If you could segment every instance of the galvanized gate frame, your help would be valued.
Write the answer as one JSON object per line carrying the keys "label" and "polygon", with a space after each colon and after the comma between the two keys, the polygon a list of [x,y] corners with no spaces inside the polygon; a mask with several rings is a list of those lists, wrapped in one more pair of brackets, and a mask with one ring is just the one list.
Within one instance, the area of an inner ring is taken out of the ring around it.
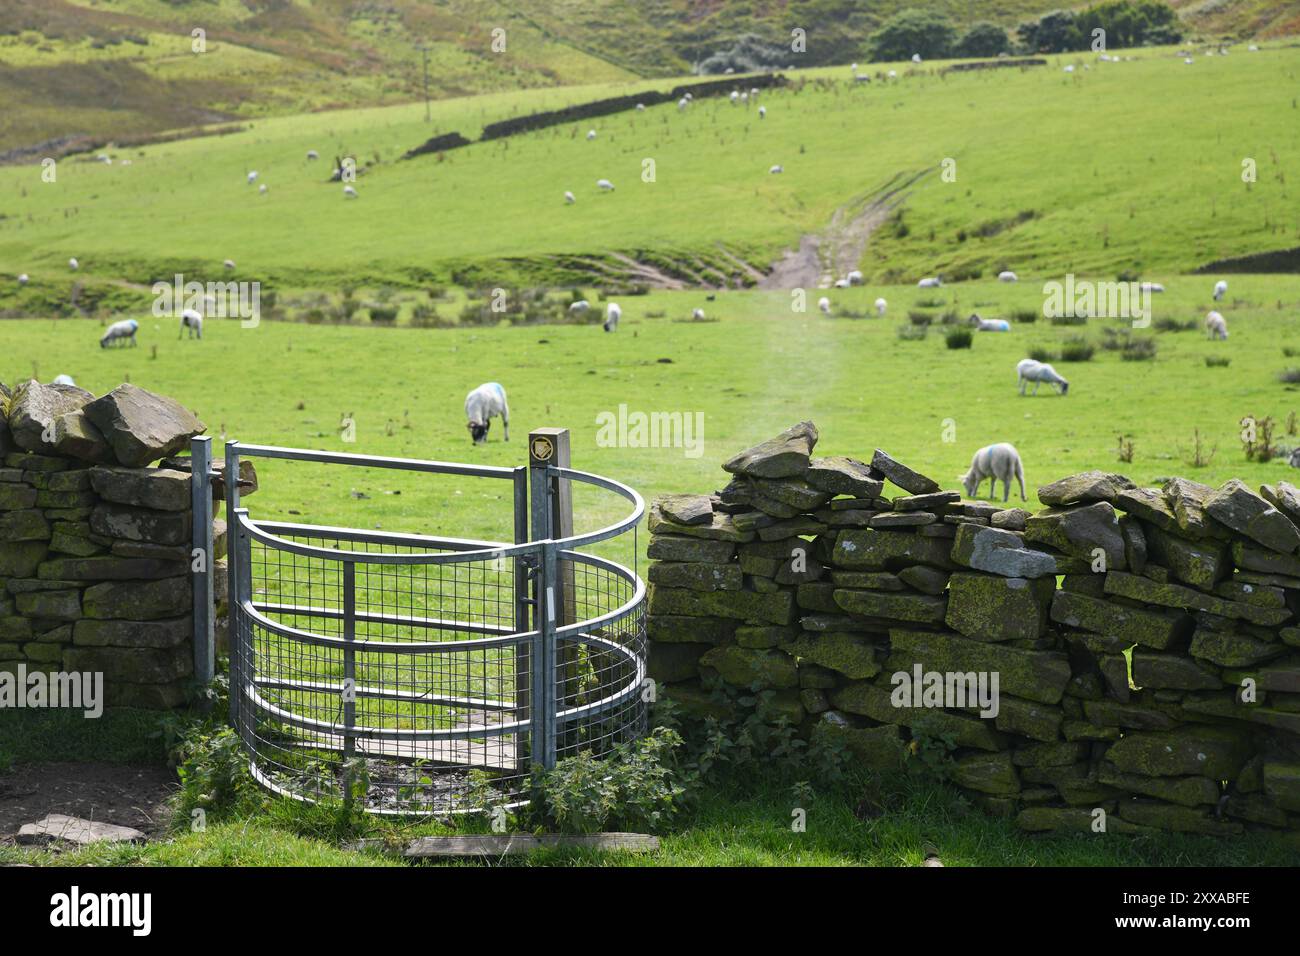
{"label": "galvanized gate frame", "polygon": [[[255,605],[250,565],[252,541],[306,556],[323,550],[279,537],[334,532],[354,542],[381,541],[445,552],[401,555],[328,549],[327,558],[342,564],[342,621],[343,679],[355,686],[356,648],[394,651],[400,644],[356,640],[356,563],[437,564],[507,559],[513,562],[514,634],[500,635],[488,626],[478,630],[516,648],[516,678],[513,720],[486,733],[511,733],[528,740],[527,755],[517,748],[519,762],[554,767],[563,737],[580,722],[636,704],[646,677],[645,656],[601,637],[602,626],[636,615],[643,633],[645,586],[635,571],[576,550],[636,529],[645,509],[641,496],[625,484],[569,468],[568,433],[562,429],[539,429],[529,436],[529,465],[510,468],[350,454],[228,442],[225,447],[225,498],[227,521],[231,651],[230,720],[249,744],[253,709],[265,706],[253,685],[254,675],[244,673],[251,624],[293,637],[296,629],[270,621]],[[513,544],[343,529],[283,522],[253,521],[241,504],[237,477],[241,458],[257,457],[495,479],[511,482],[514,510]],[[212,478],[210,439],[196,439],[192,445],[195,547],[204,551],[207,573],[194,572],[195,671],[200,678],[210,678],[213,667],[212,617],[213,565],[211,534]],[[469,731],[358,728],[354,703],[344,699],[341,723],[325,727],[307,717],[289,723],[342,738],[344,761],[355,756],[358,738],[407,741],[469,738]],[[633,503],[632,511],[619,521],[588,534],[573,535],[570,484],[575,481],[605,489]],[[564,670],[576,657],[579,645],[587,645],[590,654],[618,655],[618,686],[599,687],[595,702],[581,703],[564,693]],[[631,600],[588,620],[578,620],[573,570],[581,565],[618,578],[630,587]],[[297,630],[297,637],[320,637]]]}

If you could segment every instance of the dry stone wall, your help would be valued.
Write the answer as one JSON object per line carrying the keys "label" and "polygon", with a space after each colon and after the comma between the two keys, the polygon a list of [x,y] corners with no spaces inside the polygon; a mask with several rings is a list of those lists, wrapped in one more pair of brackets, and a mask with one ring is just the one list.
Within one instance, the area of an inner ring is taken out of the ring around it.
{"label": "dry stone wall", "polygon": [[652,503],[649,581],[650,675],[685,709],[706,715],[725,705],[707,690],[711,682],[771,691],[768,716],[795,724],[804,736],[838,739],[860,763],[883,769],[902,765],[928,737],[952,748],[951,778],[988,811],[1012,817],[1026,830],[1176,831],[1223,835],[1268,828],[1295,842],[1300,824],[1300,491],[1282,481],[1255,492],[1235,479],[1217,489],[1179,478],[1149,490],[1118,475],[1090,471],[1039,488],[1040,511],[966,500],[876,449],[871,461],[812,457],[818,430],[805,422],[725,463],[732,481],[715,494],[665,496]]}
{"label": "dry stone wall", "polygon": [[168,709],[181,703],[194,667],[191,570],[192,518],[190,475],[178,467],[150,467],[155,461],[189,447],[189,438],[205,431],[202,423],[175,401],[128,384],[98,398],[78,387],[27,381],[12,390],[0,383],[0,671],[11,673],[102,673],[105,705]]}

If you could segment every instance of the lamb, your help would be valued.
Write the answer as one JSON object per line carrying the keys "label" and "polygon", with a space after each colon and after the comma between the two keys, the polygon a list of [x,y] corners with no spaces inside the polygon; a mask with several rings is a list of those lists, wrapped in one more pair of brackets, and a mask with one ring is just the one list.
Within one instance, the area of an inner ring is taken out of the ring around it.
{"label": "lamb", "polygon": [[980,448],[975,454],[968,472],[959,478],[967,495],[971,497],[976,497],[980,485],[985,478],[991,479],[990,500],[994,500],[997,480],[1001,480],[1004,485],[1004,503],[1009,499],[1010,481],[1014,477],[1018,480],[1022,501],[1026,500],[1023,467],[1020,457],[1016,449],[1010,443],[1000,443]]}
{"label": "lamb", "polygon": [[603,179],[598,179],[596,184],[599,189],[606,191],[614,191],[615,187],[610,180],[602,178]]}
{"label": "lamb", "polygon": [[821,297],[818,302],[818,307],[821,312],[827,315],[831,315],[831,307],[830,300],[826,297]]}
{"label": "lamb", "polygon": [[467,425],[474,444],[486,444],[491,418],[499,416],[503,420],[504,440],[508,441],[508,425],[509,413],[505,390],[499,383],[489,382],[478,387],[467,395],[465,403],[465,411],[468,421]]}
{"label": "lamb", "polygon": [[350,185],[345,185],[343,188],[345,199],[353,199],[358,198],[358,194],[354,187]]}
{"label": "lamb", "polygon": [[1015,272],[1008,270],[1004,270],[998,274],[998,281],[1008,283],[1014,283],[1018,281],[1018,277]]}
{"label": "lamb", "polygon": [[1217,311],[1210,311],[1206,317],[1205,324],[1210,337],[1221,340],[1226,340],[1228,336],[1226,322],[1223,316]]}
{"label": "lamb", "polygon": [[765,106],[760,106],[758,109],[758,114],[761,119],[765,118],[767,112]]}
{"label": "lamb", "polygon": [[1010,325],[1006,320],[998,319],[984,319],[974,312],[969,318],[969,323],[979,331],[1004,332],[1010,332]]}
{"label": "lamb", "polygon": [[874,303],[874,306],[878,315],[883,317],[886,313],[887,303],[884,298],[877,298]]}
{"label": "lamb", "polygon": [[590,309],[590,304],[586,299],[583,299],[572,302],[568,308],[568,311],[572,313],[579,314],[584,313]]}
{"label": "lamb", "polygon": [[609,332],[616,331],[621,317],[621,308],[617,303],[611,302],[607,305],[606,314],[606,318],[603,327],[605,332]]}
{"label": "lamb", "polygon": [[573,204],[576,202],[576,198],[574,194],[570,191],[565,191],[564,196],[566,204]]}
{"label": "lamb", "polygon": [[920,288],[937,288],[943,286],[940,277],[925,277],[918,281],[917,286]]}
{"label": "lamb", "polygon": [[139,324],[135,319],[127,319],[114,323],[108,327],[100,340],[101,349],[112,343],[129,341],[132,347],[138,344],[135,337]]}
{"label": "lamb", "polygon": [[1226,280],[1220,280],[1214,285],[1213,296],[1214,300],[1218,301],[1222,300],[1228,288],[1228,284]]}
{"label": "lamb", "polygon": [[1037,394],[1038,387],[1043,382],[1047,382],[1057,388],[1059,394],[1064,395],[1068,393],[1069,383],[1049,364],[1027,358],[1020,361],[1016,367],[1020,394],[1025,395],[1027,382],[1034,382],[1034,390],[1033,394]]}
{"label": "lamb", "polygon": [[178,333],[178,339],[188,330],[190,338],[202,338],[203,317],[197,310],[187,308],[182,311]]}

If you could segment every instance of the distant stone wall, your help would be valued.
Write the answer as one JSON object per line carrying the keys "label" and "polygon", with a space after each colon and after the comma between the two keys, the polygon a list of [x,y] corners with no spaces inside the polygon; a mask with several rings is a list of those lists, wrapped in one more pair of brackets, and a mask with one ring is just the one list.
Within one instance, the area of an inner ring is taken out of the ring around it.
{"label": "distant stone wall", "polygon": [[[1224,835],[1255,829],[1300,831],[1300,491],[1282,482],[1257,494],[1236,480],[1217,489],[1175,478],[1158,490],[1139,488],[1122,476],[1090,471],[1038,489],[1041,512],[965,500],[877,450],[870,464],[846,458],[811,459],[818,431],[807,421],[725,463],[733,480],[717,494],[666,496],[652,504],[649,580],[650,675],[689,712],[716,714],[723,704],[704,687],[710,681],[772,691],[769,719],[785,718],[807,737],[835,738],[866,766],[899,767],[926,737],[952,745],[951,778],[989,812],[1014,817],[1025,830],[1076,830],[1137,833],[1155,829]],[[886,481],[900,494],[887,499]]]}
{"label": "distant stone wall", "polygon": [[[102,673],[105,705],[168,709],[182,703],[194,662],[191,579],[192,515],[190,474],[177,468],[149,467],[153,461],[189,447],[189,439],[205,430],[203,424],[175,401],[126,384],[98,399],[81,388],[28,381],[11,390],[0,384],[0,637],[0,671],[11,673]],[[224,551],[223,534],[216,552],[206,560],[215,563]]]}

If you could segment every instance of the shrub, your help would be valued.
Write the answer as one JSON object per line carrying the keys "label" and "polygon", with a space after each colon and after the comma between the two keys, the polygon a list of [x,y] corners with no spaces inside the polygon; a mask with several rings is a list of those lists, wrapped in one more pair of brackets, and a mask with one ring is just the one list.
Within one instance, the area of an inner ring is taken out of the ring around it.
{"label": "shrub", "polygon": [[1091,360],[1095,351],[1094,347],[1085,340],[1081,339],[1070,339],[1062,346],[1061,359],[1066,362],[1085,362]]}
{"label": "shrub", "polygon": [[948,349],[968,349],[972,346],[973,334],[971,329],[967,327],[955,327],[947,330],[945,337],[945,342]]}
{"label": "shrub", "polygon": [[1207,367],[1229,367],[1231,358],[1224,356],[1205,356],[1205,363]]}
{"label": "shrub", "polygon": [[954,309],[949,309],[942,314],[940,318],[941,324],[948,326],[959,324],[962,320],[959,313]]}
{"label": "shrub", "polygon": [[1282,352],[1285,357],[1294,358],[1300,355],[1300,349],[1290,346],[1282,346]]}
{"label": "shrub", "polygon": [[911,324],[915,326],[927,326],[931,324],[933,320],[933,314],[913,310],[909,310],[908,317]]}
{"label": "shrub", "polygon": [[391,325],[395,323],[398,312],[397,306],[371,306],[369,310],[370,322],[377,324]]}
{"label": "shrub", "polygon": [[924,340],[928,333],[929,328],[928,324],[911,324],[909,325],[900,325],[897,330],[898,339],[908,341]]}
{"label": "shrub", "polygon": [[1004,29],[992,23],[982,21],[972,25],[956,43],[954,53],[964,57],[995,57],[1000,53],[1009,51],[1011,46],[1007,33]]}
{"label": "shrub", "polygon": [[948,20],[942,16],[931,12],[908,9],[895,15],[885,22],[871,35],[868,46],[872,58],[877,61],[906,60],[916,53],[927,59],[945,58],[951,54],[956,38],[955,30]]}
{"label": "shrub", "polygon": [[1062,326],[1080,326],[1087,324],[1087,317],[1079,315],[1055,315],[1050,318],[1051,325]]}
{"label": "shrub", "polygon": [[1157,351],[1157,344],[1154,338],[1145,338],[1131,338],[1122,348],[1121,358],[1126,361],[1145,361],[1154,359]]}
{"label": "shrub", "polygon": [[1011,320],[1017,323],[1031,324],[1036,322],[1040,314],[1037,310],[1019,309],[1011,311]]}
{"label": "shrub", "polygon": [[1199,324],[1196,320],[1181,321],[1170,318],[1162,318],[1157,320],[1153,323],[1155,330],[1162,332],[1172,332],[1193,331],[1197,329]]}
{"label": "shrub", "polygon": [[1056,360],[1056,354],[1048,349],[1040,348],[1034,348],[1029,350],[1028,357],[1039,362],[1049,363]]}
{"label": "shrub", "polygon": [[1279,373],[1278,378],[1281,383],[1288,384],[1293,384],[1300,383],[1300,369],[1292,367],[1286,369]]}
{"label": "shrub", "polygon": [[729,68],[737,73],[761,72],[766,69],[780,69],[790,61],[788,46],[769,42],[755,34],[746,34],[739,37],[728,50],[715,52],[700,63],[699,72],[703,74],[725,74]]}

